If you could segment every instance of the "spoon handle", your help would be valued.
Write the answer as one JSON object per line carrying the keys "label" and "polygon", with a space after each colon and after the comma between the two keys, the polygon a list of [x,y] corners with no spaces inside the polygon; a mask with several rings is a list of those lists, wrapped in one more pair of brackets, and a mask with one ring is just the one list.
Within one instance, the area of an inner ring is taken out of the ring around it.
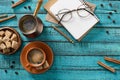
{"label": "spoon handle", "polygon": [[43,0],[39,0],[36,8],[33,15],[35,17],[37,14],[42,4]]}

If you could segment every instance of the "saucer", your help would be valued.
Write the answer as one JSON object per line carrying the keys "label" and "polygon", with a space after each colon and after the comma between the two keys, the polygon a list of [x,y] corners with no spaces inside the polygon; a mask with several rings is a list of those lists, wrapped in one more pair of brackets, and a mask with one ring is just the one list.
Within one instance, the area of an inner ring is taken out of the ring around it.
{"label": "saucer", "polygon": [[[24,47],[21,53],[20,58],[21,63],[24,68],[29,72],[34,74],[38,74],[46,72],[46,71],[50,68],[53,62],[53,53],[51,48],[46,44],[42,42],[38,41],[33,41],[35,42],[31,42]],[[49,68],[38,70],[39,69],[33,68],[31,69],[30,67],[26,67],[26,66],[28,63],[26,59],[27,58],[26,53],[27,55],[27,50],[28,50],[33,47],[37,47],[42,49],[46,54],[46,59],[48,62],[48,63],[50,66]]]}

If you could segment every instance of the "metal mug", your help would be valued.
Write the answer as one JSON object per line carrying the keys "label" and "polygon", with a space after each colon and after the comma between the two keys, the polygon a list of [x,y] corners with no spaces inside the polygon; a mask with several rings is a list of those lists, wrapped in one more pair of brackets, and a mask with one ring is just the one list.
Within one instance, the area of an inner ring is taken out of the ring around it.
{"label": "metal mug", "polygon": [[32,15],[25,15],[20,19],[19,24],[19,28],[24,35],[30,38],[33,38],[39,35],[43,30],[43,24],[41,20],[37,17]]}
{"label": "metal mug", "polygon": [[38,0],[38,3],[33,15],[24,15],[19,21],[19,28],[25,36],[30,37],[28,38],[33,38],[39,35],[43,30],[43,24],[41,20],[42,19],[40,19],[36,16],[39,10],[43,0]]}

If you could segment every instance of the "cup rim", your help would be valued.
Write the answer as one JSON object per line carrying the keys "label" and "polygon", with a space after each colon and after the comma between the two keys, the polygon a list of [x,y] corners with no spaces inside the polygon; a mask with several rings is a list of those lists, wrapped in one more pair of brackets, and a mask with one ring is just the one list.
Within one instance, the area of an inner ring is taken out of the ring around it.
{"label": "cup rim", "polygon": [[[36,27],[38,25],[37,17],[33,16],[33,15],[25,15],[21,17],[19,21],[19,28],[22,33],[26,35],[32,34],[32,33],[27,33],[23,31],[21,28],[21,21],[22,19],[28,16],[33,18],[35,22],[35,30],[38,28]],[[33,33],[34,33],[34,32]]]}
{"label": "cup rim", "polygon": [[[27,66],[38,67],[42,66],[45,62],[46,58],[46,55],[44,51],[40,48],[36,47],[33,47],[31,48],[27,51],[26,58],[27,63],[28,62]],[[35,50],[34,49],[40,50],[42,53],[44,57],[41,63],[40,64],[36,64],[30,63],[28,59],[28,55],[31,50]]]}

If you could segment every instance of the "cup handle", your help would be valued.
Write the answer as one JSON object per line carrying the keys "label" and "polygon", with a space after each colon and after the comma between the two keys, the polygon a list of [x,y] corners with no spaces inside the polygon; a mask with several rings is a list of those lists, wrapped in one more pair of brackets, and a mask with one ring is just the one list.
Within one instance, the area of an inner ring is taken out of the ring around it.
{"label": "cup handle", "polygon": [[27,65],[26,63],[26,67],[30,67],[30,66],[29,62]]}

